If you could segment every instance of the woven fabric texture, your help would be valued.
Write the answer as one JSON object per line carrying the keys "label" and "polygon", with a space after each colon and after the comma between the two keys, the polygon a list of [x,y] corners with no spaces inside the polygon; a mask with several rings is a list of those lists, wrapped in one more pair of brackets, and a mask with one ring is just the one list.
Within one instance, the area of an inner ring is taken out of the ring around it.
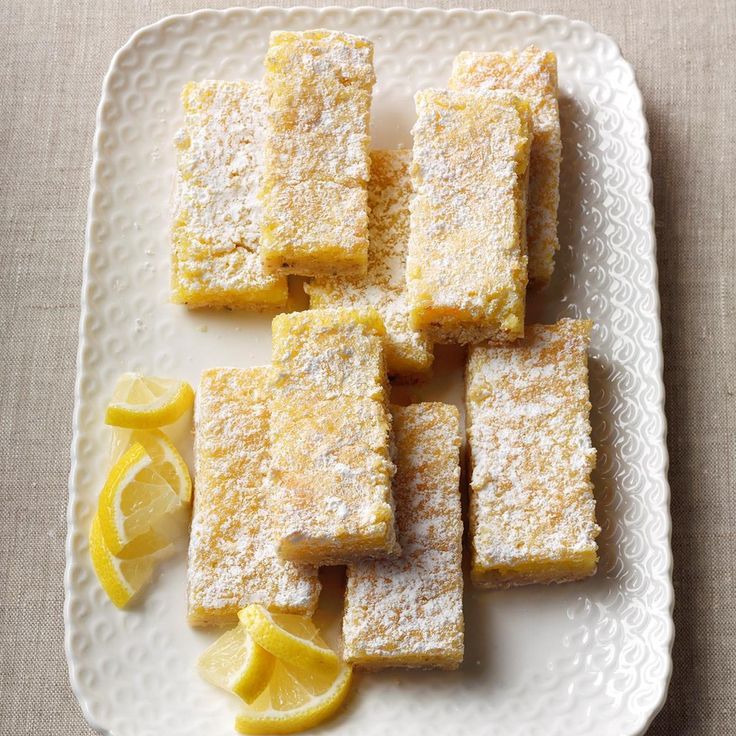
{"label": "woven fabric texture", "polygon": [[[76,348],[91,144],[102,79],[113,54],[137,28],[169,14],[197,9],[193,1],[139,0],[128,2],[55,2],[5,0],[0,17],[0,169],[0,427],[0,736],[94,733],[86,725],[69,687],[63,649],[63,553]],[[664,336],[676,592],[674,670],[668,701],[648,732],[651,736],[736,733],[736,607],[732,604],[736,563],[736,401],[736,346],[734,280],[736,272],[735,135],[731,112],[736,81],[730,43],[736,35],[736,5],[730,0],[683,3],[664,0],[606,3],[573,0],[513,2],[498,0],[495,7],[558,13],[585,20],[616,39],[637,73],[650,127]],[[203,6],[226,7],[234,2],[209,0]]]}

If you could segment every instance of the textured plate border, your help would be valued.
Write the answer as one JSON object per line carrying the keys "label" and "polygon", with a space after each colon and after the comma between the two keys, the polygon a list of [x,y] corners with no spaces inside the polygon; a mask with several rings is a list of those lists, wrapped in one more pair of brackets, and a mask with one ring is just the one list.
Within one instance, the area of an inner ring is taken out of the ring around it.
{"label": "textured plate border", "polygon": [[[403,8],[318,8],[296,7],[288,9],[265,7],[252,10],[241,8],[225,11],[200,10],[187,16],[172,15],[137,31],[114,56],[104,82],[102,98],[98,109],[92,159],[80,321],[80,335],[78,355],[69,488],[70,492],[67,520],[65,587],[65,644],[72,688],[89,723],[100,732],[109,733],[93,712],[81,685],[72,651],[72,622],[71,599],[74,552],[73,537],[77,496],[75,489],[79,483],[80,420],[87,349],[86,330],[90,317],[90,257],[101,153],[104,124],[102,110],[109,91],[111,73],[127,50],[149,32],[179,21],[213,13],[224,14],[230,12],[256,16],[275,11],[292,17],[298,14],[323,15],[336,11],[357,15],[363,13],[375,14],[410,13],[419,16],[448,17],[463,17],[469,23],[475,18],[535,24],[551,24],[563,26],[608,47],[608,52],[620,58],[617,45],[608,37],[594,31],[588,24],[553,15],[541,16],[528,12],[505,13],[498,11],[441,10],[430,8],[414,10]],[[668,651],[662,653],[666,660],[658,696],[640,704],[640,708],[627,733],[642,734],[665,700],[671,668],[671,649],[674,631],[672,624],[673,593],[671,583],[672,560],[669,542],[671,530],[668,506],[669,492],[666,479],[667,465],[659,299],[656,287],[656,272],[654,222],[651,194],[650,158],[647,142],[648,133],[643,116],[641,97],[633,82],[645,141],[642,161],[637,162],[645,168],[646,179],[641,196],[646,199],[647,221],[638,225],[646,230],[651,252],[652,293],[647,303],[652,353],[650,367],[652,380],[648,386],[653,393],[649,400],[659,411],[657,430],[650,432],[649,439],[660,444],[656,449],[659,461],[651,470],[657,475],[649,478],[650,482],[660,487],[663,508],[659,524],[659,533],[667,536],[667,548],[658,550],[662,555],[666,577],[663,603],[670,620],[659,622],[668,627],[663,638]],[[624,60],[615,58],[633,78],[633,72]]]}

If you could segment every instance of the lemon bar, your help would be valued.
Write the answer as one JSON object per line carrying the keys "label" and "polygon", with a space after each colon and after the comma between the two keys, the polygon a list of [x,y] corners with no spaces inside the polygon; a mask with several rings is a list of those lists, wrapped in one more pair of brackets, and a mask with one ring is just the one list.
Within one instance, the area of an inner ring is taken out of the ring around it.
{"label": "lemon bar", "polygon": [[397,469],[393,484],[398,532],[402,553],[396,560],[362,560],[348,566],[345,615],[343,621],[344,657],[350,662],[369,668],[392,667],[429,667],[455,670],[463,659],[464,626],[462,602],[463,580],[461,567],[463,526],[461,518],[459,453],[460,449],[459,414],[455,406],[437,403],[425,403],[402,407],[392,407]]}
{"label": "lemon bar", "polygon": [[472,470],[469,512],[472,555],[471,577],[476,586],[488,588],[575,580],[594,574],[598,560],[596,538],[600,530],[595,519],[595,504],[590,476],[597,456],[590,440],[587,352],[592,322],[564,319],[553,325],[528,325],[525,338],[510,346],[473,345],[468,356],[466,383],[466,415]]}
{"label": "lemon bar", "polygon": [[409,204],[411,193],[411,181],[409,171],[412,152],[400,150],[379,150],[371,152],[371,176],[368,188],[369,236],[368,270],[366,276],[338,277],[317,277],[306,288],[310,296],[310,305],[315,308],[372,306],[380,313],[386,329],[385,346],[387,368],[390,375],[408,379],[420,378],[429,372],[433,358],[432,347],[427,335],[411,327],[405,279],[406,255],[409,231]]}
{"label": "lemon bar", "polygon": [[455,91],[427,89],[415,95],[418,119],[413,129],[414,143],[412,174],[414,193],[411,205],[410,233],[406,274],[413,327],[423,329],[437,342],[511,341],[523,335],[527,278],[527,259],[525,233],[526,211],[525,207],[531,131],[528,103],[508,91]]}
{"label": "lemon bar", "polygon": [[391,484],[394,468],[390,456],[390,417],[388,413],[381,319],[376,312],[334,309],[281,314],[272,323],[274,376],[271,422],[271,466],[269,480],[280,517],[279,553],[288,560],[311,564],[339,564],[358,557],[383,556],[397,553]]}
{"label": "lemon bar", "polygon": [[375,81],[372,43],[364,38],[334,31],[312,30],[301,32],[272,32],[265,60],[265,83],[268,100],[264,180],[261,195],[263,210],[261,255],[266,268],[272,271],[307,275],[365,273],[367,265],[367,183],[369,176],[369,129],[372,89]]}
{"label": "lemon bar", "polygon": [[260,258],[260,230],[257,198],[262,171],[263,128],[265,124],[266,100],[262,84],[236,81],[189,82],[181,92],[186,122],[175,138],[177,158],[171,239],[171,301],[194,307],[223,307],[261,310],[283,308],[288,296],[287,277],[266,272]]}
{"label": "lemon bar", "polygon": [[558,100],[557,60],[554,52],[542,50],[534,46],[529,46],[521,51],[501,52],[463,52],[456,57],[449,87],[456,89],[478,88],[511,90],[526,99],[531,107],[533,134],[530,158],[529,186],[527,208],[528,269],[530,285],[541,288],[550,282],[554,266],[554,256],[559,247],[557,235],[557,214],[559,199],[559,180],[562,149]]}
{"label": "lemon bar", "polygon": [[194,626],[237,622],[237,610],[256,601],[278,612],[311,613],[316,605],[320,587],[315,569],[283,561],[276,553],[276,510],[270,502],[264,482],[268,473],[269,389],[271,375],[268,367],[247,368],[215,368],[203,372],[196,399],[195,420],[195,493],[189,552],[188,591],[189,620]]}

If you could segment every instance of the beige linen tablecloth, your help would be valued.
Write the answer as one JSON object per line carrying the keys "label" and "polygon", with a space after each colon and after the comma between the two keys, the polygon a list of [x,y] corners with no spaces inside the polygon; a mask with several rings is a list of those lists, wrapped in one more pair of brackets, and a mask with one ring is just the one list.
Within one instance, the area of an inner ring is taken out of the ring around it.
{"label": "beige linen tablecloth", "polygon": [[[137,28],[170,13],[230,4],[216,1],[44,2],[4,0],[0,9],[0,561],[0,736],[91,734],[69,689],[62,642],[63,552],[79,304],[91,143],[102,78],[113,54]],[[501,9],[529,9],[583,19],[616,38],[637,74],[650,124],[664,335],[676,591],[674,670],[669,699],[648,733],[662,735],[736,733],[736,604],[734,600],[734,566],[736,562],[736,439],[736,350],[734,324],[734,276],[736,272],[733,97],[736,90],[733,43],[736,38],[736,3],[732,0],[687,3],[560,0],[556,3],[498,1]]]}

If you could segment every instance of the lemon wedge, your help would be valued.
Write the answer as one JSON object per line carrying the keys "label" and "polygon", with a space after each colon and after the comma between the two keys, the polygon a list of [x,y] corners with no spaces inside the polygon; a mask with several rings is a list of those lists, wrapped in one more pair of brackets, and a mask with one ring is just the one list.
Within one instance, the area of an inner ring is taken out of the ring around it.
{"label": "lemon wedge", "polygon": [[342,662],[336,653],[327,646],[310,617],[299,615],[271,613],[261,604],[251,604],[239,612],[239,625],[219,638],[200,658],[198,666],[201,675],[209,682],[239,695],[247,705],[236,719],[235,729],[242,734],[281,734],[298,732],[312,727],[333,714],[340,706],[349,692],[353,667]]}
{"label": "lemon wedge", "polygon": [[111,454],[113,463],[116,463],[131,446],[137,443],[141,444],[146,452],[152,459],[155,470],[167,481],[183,503],[190,503],[192,492],[192,481],[186,464],[180,453],[166,434],[159,429],[143,430],[133,430],[118,428],[114,428],[112,433]]}
{"label": "lemon wedge", "polygon": [[198,659],[198,671],[205,680],[216,686],[234,693],[248,703],[252,702],[266,688],[272,673],[275,660],[271,655],[253,641],[244,626],[241,624],[221,635]]}
{"label": "lemon wedge", "polygon": [[168,546],[169,540],[165,530],[169,517],[182,508],[183,504],[178,494],[164,475],[158,471],[162,465],[157,465],[141,444],[137,442],[129,448],[112,468],[99,497],[98,515],[101,531],[107,548],[116,556],[127,559],[150,554]]}
{"label": "lemon wedge", "polygon": [[271,613],[261,604],[251,604],[239,612],[239,619],[256,643],[275,656],[294,666],[309,670],[327,669],[336,670],[341,662],[337,654],[326,645],[319,635],[319,631],[311,619],[304,615]]}
{"label": "lemon wedge", "polygon": [[135,429],[148,429],[160,427],[174,422],[193,406],[194,391],[189,384],[180,380],[144,376],[137,373],[124,373],[119,379],[114,389],[112,398],[106,409],[105,422],[110,425]]}
{"label": "lemon wedge", "polygon": [[112,602],[119,608],[125,607],[130,601],[151,579],[154,568],[154,560],[149,556],[140,557],[130,560],[121,560],[115,557],[106,546],[102,533],[99,518],[95,516],[90,530],[89,541],[90,554],[95,572],[100,583]]}
{"label": "lemon wedge", "polygon": [[271,677],[262,693],[236,717],[235,727],[238,732],[244,734],[280,734],[293,733],[313,727],[335,713],[348,695],[353,669],[347,664],[341,663],[336,667],[305,669],[277,659]]}

